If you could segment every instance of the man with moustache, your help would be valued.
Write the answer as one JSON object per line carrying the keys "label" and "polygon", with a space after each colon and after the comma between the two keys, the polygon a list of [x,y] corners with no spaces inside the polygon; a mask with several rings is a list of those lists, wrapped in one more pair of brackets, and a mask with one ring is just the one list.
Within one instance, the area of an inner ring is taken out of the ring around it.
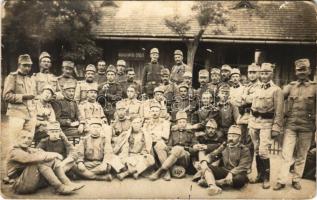
{"label": "man with moustache", "polygon": [[178,85],[183,82],[183,76],[186,71],[189,71],[189,67],[183,62],[183,52],[180,50],[175,50],[174,52],[174,56],[175,64],[172,68],[170,78],[171,82],[173,82],[177,84]]}
{"label": "man with moustache", "polygon": [[[211,93],[212,93],[213,97],[216,97],[218,93],[219,85],[221,79],[220,70],[217,68],[211,68],[210,73],[210,83],[208,84],[208,88]],[[214,101],[215,103],[215,100]]]}
{"label": "man with moustache", "polygon": [[74,62],[68,60],[64,60],[62,64],[62,75],[57,78],[58,82],[58,87],[63,91],[65,85],[69,84],[74,85],[74,84],[77,85],[77,81],[74,77],[74,71],[75,67]]}
{"label": "man with moustache", "polygon": [[103,83],[106,82],[106,62],[104,60],[100,60],[99,62],[98,60],[97,67],[97,73],[95,77],[95,80],[98,84],[98,86]]}
{"label": "man with moustache", "polygon": [[145,65],[144,67],[142,81],[142,94],[146,93],[145,94],[150,98],[153,98],[154,90],[160,84],[161,80],[160,74],[162,69],[164,68],[164,66],[158,63],[159,54],[159,50],[156,48],[152,48],[150,51],[151,62]]}
{"label": "man with moustache", "polygon": [[251,109],[251,115],[249,121],[249,132],[254,145],[255,152],[259,157],[257,165],[261,166],[262,177],[260,180],[262,183],[262,189],[270,189],[270,164],[269,147],[271,144],[273,139],[279,135],[281,131],[283,124],[283,103],[284,99],[283,94],[281,88],[274,84],[272,80],[273,76],[273,68],[271,63],[262,63],[260,71],[260,78],[262,83],[261,88],[256,91],[253,98]]}
{"label": "man with moustache", "polygon": [[292,187],[297,190],[301,189],[300,179],[301,179],[305,167],[305,163],[308,151],[311,145],[314,131],[316,131],[316,83],[309,80],[309,76],[311,72],[310,62],[307,58],[295,60],[295,72],[297,77],[297,81],[294,81],[289,84],[283,89],[284,97],[287,101],[285,124],[285,131],[283,140],[282,155],[282,162],[278,175],[278,180],[273,190],[280,190],[285,187],[285,185],[288,179],[289,169],[294,160],[294,171],[292,179]]}
{"label": "man with moustache", "polygon": [[162,87],[164,91],[164,96],[166,101],[167,111],[169,114],[171,111],[171,109],[172,103],[177,93],[178,87],[177,89],[177,85],[169,80],[170,78],[170,73],[169,69],[165,68],[161,70],[161,77],[162,83],[161,81],[160,87]]}
{"label": "man with moustache", "polygon": [[135,75],[136,76],[134,68],[128,68],[127,71],[127,80],[125,84],[125,88],[124,86],[125,91],[127,91],[126,89],[130,86],[132,85],[135,89],[136,91],[136,97],[137,97],[140,95],[141,91],[141,85],[138,80],[137,82],[135,79]]}
{"label": "man with moustache", "polygon": [[223,85],[221,84],[226,84],[230,85],[230,80],[231,70],[232,70],[231,66],[230,66],[226,64],[224,64],[223,66],[222,64],[221,71],[221,83],[219,84]]}
{"label": "man with moustache", "polygon": [[24,54],[19,56],[18,61],[18,68],[16,72],[11,72],[6,78],[4,83],[3,96],[4,101],[8,103],[7,113],[6,113],[9,117],[9,124],[8,124],[10,132],[10,141],[14,141],[16,137],[15,136],[22,130],[26,130],[33,133],[35,128],[36,121],[35,104],[34,100],[36,93],[35,89],[35,85],[31,78],[28,75],[31,69],[33,62],[28,54]]}
{"label": "man with moustache", "polygon": [[118,83],[122,86],[124,86],[127,80],[126,73],[126,62],[123,60],[118,60],[116,65],[117,71],[117,76],[116,78]]}
{"label": "man with moustache", "polygon": [[200,84],[200,87],[196,90],[196,94],[199,99],[201,99],[202,94],[206,92],[209,92],[208,86],[209,80],[209,72],[207,70],[203,69],[204,70],[200,70],[199,73],[198,80]]}
{"label": "man with moustache", "polygon": [[87,89],[91,87],[98,87],[98,83],[94,81],[95,78],[96,68],[94,65],[90,64],[86,66],[85,73],[85,80],[81,81],[78,81],[77,84],[75,91],[75,96],[74,98],[75,100],[78,104],[84,102],[87,98]]}
{"label": "man with moustache", "polygon": [[31,78],[32,78],[35,83],[36,91],[36,96],[40,95],[43,91],[43,87],[46,85],[50,85],[56,93],[58,91],[57,78],[55,75],[50,72],[50,68],[52,67],[51,56],[46,52],[42,52],[39,57],[39,62],[40,72],[36,73],[33,74]]}

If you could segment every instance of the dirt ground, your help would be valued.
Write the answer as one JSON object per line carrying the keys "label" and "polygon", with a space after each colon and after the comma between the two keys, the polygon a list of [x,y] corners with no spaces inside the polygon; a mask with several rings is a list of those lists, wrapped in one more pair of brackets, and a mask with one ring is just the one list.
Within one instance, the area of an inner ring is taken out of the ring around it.
{"label": "dirt ground", "polygon": [[[52,188],[46,188],[38,191],[37,193],[29,195],[17,195],[13,194],[8,185],[1,184],[1,194],[2,198],[26,199],[62,199],[66,198],[83,199],[92,199],[111,198],[120,199],[125,198],[134,199],[147,198],[166,199],[191,199],[252,199],[310,199],[315,196],[316,186],[316,182],[307,180],[302,180],[302,190],[298,191],[291,187],[291,178],[285,189],[278,191],[273,191],[272,188],[276,180],[277,171],[280,165],[280,160],[278,155],[272,155],[271,164],[272,168],[271,179],[271,188],[267,190],[263,190],[260,184],[249,184],[240,190],[227,189],[217,196],[208,196],[206,189],[202,188],[192,181],[190,175],[183,179],[172,179],[172,181],[167,182],[163,180],[160,180],[153,182],[145,178],[135,180],[132,178],[128,178],[122,181],[115,179],[111,182],[85,181],[77,181],[85,184],[85,187],[70,196],[61,196],[54,194]],[[6,132],[7,128],[6,119],[2,117],[1,130],[1,167],[0,172],[2,180],[4,174],[5,160],[5,155],[7,151],[6,140],[8,133]]]}

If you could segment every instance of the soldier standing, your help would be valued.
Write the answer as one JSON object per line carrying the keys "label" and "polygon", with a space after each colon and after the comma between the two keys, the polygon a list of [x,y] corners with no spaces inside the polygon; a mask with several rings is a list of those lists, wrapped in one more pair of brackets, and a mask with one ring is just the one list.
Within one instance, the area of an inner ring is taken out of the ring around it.
{"label": "soldier standing", "polygon": [[189,67],[183,62],[183,52],[180,50],[175,50],[174,52],[174,56],[175,64],[172,68],[171,73],[170,80],[178,85],[183,82],[183,76],[186,71],[189,71]]}
{"label": "soldier standing", "polygon": [[262,84],[260,89],[255,92],[252,103],[251,112],[251,116],[249,122],[249,132],[253,142],[256,153],[259,157],[258,157],[256,165],[257,165],[260,173],[258,173],[258,181],[263,181],[262,188],[266,189],[270,188],[270,169],[269,148],[272,138],[276,137],[281,133],[281,129],[283,125],[283,94],[282,90],[278,86],[274,84],[272,80],[273,76],[273,68],[271,63],[262,63],[260,71],[260,76]]}
{"label": "soldier standing", "polygon": [[33,133],[35,128],[36,120],[35,105],[34,99],[36,94],[35,89],[35,85],[31,78],[28,75],[31,69],[32,64],[32,60],[28,54],[24,54],[19,56],[18,61],[18,68],[16,72],[11,72],[6,78],[4,84],[3,94],[3,98],[8,104],[7,113],[6,113],[9,117],[9,122],[10,136],[11,141],[14,141],[17,134],[22,130],[27,130]]}
{"label": "soldier standing", "polygon": [[[210,83],[208,85],[208,89],[212,94],[213,97],[217,97],[219,86],[220,81],[221,79],[220,70],[217,68],[212,68],[210,72]],[[214,102],[216,101],[215,99]]]}
{"label": "soldier standing", "polygon": [[153,98],[154,90],[160,84],[161,80],[160,74],[162,69],[164,68],[164,66],[158,63],[159,54],[159,50],[156,48],[152,48],[150,51],[151,62],[145,65],[144,67],[142,81],[142,93],[145,93],[149,98]]}
{"label": "soldier standing", "polygon": [[122,87],[126,84],[127,80],[126,73],[126,62],[123,60],[118,60],[116,65],[117,73],[117,78],[116,76],[117,81]]}
{"label": "soldier standing", "polygon": [[36,94],[37,96],[41,94],[42,94],[43,88],[46,85],[50,85],[56,93],[58,90],[57,77],[49,71],[52,65],[51,60],[51,55],[46,52],[42,52],[39,57],[39,62],[40,72],[38,73],[34,73],[32,76],[32,78],[35,83],[36,90]]}
{"label": "soldier standing", "polygon": [[170,77],[170,73],[169,69],[165,68],[161,70],[161,77],[162,83],[161,81],[160,87],[162,87],[164,91],[164,95],[166,102],[167,108],[167,112],[170,113],[171,111],[171,109],[172,103],[177,93],[177,89],[178,91],[177,85],[169,80]]}
{"label": "soldier standing", "polygon": [[232,84],[230,88],[230,101],[231,103],[239,108],[242,104],[242,97],[244,90],[245,87],[240,83],[240,75],[241,77],[240,70],[237,68],[233,68],[231,71],[231,78]]}
{"label": "soldier standing", "polygon": [[85,73],[85,80],[79,81],[78,80],[77,85],[75,91],[75,95],[74,99],[78,104],[83,102],[86,101],[87,97],[87,90],[88,88],[93,87],[97,88],[98,87],[98,83],[94,81],[95,78],[96,68],[94,65],[90,64],[86,66]]}
{"label": "soldier standing", "polygon": [[222,65],[221,70],[221,83],[219,84],[229,84],[230,86],[230,76],[232,68],[229,65],[225,64],[226,65]]}
{"label": "soldier standing", "polygon": [[209,92],[208,84],[209,82],[209,72],[207,70],[203,69],[204,70],[200,70],[199,73],[198,82],[199,80],[200,85],[199,90],[198,88],[196,92],[197,98],[198,96],[201,101],[201,97],[203,93],[208,91]]}
{"label": "soldier standing", "polygon": [[285,124],[285,132],[283,141],[282,156],[282,164],[278,176],[278,181],[273,190],[279,190],[285,187],[288,176],[289,169],[293,161],[295,161],[294,167],[294,171],[292,179],[292,186],[297,190],[301,190],[300,180],[303,174],[307,155],[309,149],[313,138],[313,133],[316,129],[315,121],[316,115],[316,83],[309,80],[309,76],[311,72],[309,59],[304,58],[295,61],[295,69],[297,80],[292,82],[283,89],[284,97],[287,101]]}
{"label": "soldier standing", "polygon": [[137,81],[135,79],[135,73],[134,68],[128,68],[127,71],[127,80],[124,88],[122,88],[126,90],[123,90],[127,92],[127,88],[132,85],[135,88],[137,97],[140,95],[141,91],[141,84]]}
{"label": "soldier standing", "polygon": [[99,87],[101,84],[106,82],[106,62],[104,60],[100,60],[99,62],[98,60],[97,67],[97,73],[95,77],[95,80],[98,84]]}
{"label": "soldier standing", "polygon": [[65,85],[69,84],[71,85],[75,85],[77,84],[77,80],[74,77],[74,71],[75,69],[74,62],[70,61],[63,61],[62,66],[62,75],[57,78],[58,82],[58,87],[63,91]]}
{"label": "soldier standing", "polygon": [[73,137],[78,137],[79,135],[78,129],[79,123],[79,111],[77,103],[74,100],[75,89],[76,85],[75,84],[68,84],[64,86],[63,93],[64,98],[60,100],[57,100],[52,102],[52,106],[55,112],[56,119],[60,124],[61,128],[64,133],[68,138]]}
{"label": "soldier standing", "polygon": [[103,88],[99,88],[99,96],[98,98],[102,97],[105,98],[105,113],[107,117],[108,122],[112,122],[110,121],[114,120],[115,106],[118,101],[122,100],[122,88],[120,84],[116,82],[116,69],[113,65],[109,65],[107,69],[107,82],[101,87]]}

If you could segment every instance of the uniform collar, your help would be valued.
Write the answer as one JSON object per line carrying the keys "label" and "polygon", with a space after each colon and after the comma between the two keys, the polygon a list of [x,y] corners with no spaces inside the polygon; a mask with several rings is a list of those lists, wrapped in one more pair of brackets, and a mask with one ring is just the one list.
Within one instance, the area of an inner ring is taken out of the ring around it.
{"label": "uniform collar", "polygon": [[28,74],[25,74],[21,73],[19,70],[17,71],[18,75],[23,76],[28,76]]}
{"label": "uniform collar", "polygon": [[241,86],[239,82],[237,85],[234,85],[231,87],[235,88],[239,88]]}
{"label": "uniform collar", "polygon": [[267,89],[271,87],[273,84],[272,80],[267,83],[262,83],[261,88]]}
{"label": "uniform collar", "polygon": [[309,81],[310,80],[306,79],[302,81],[301,80],[297,80],[297,87],[299,87],[301,85],[308,86],[309,85]]}

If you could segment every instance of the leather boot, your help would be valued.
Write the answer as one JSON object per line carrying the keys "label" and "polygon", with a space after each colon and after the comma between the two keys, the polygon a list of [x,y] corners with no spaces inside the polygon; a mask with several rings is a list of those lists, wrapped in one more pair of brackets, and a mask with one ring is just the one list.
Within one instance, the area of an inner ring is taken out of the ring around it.
{"label": "leather boot", "polygon": [[257,176],[254,178],[250,178],[249,182],[252,184],[263,182],[263,164],[262,160],[259,156],[258,154],[256,157],[256,162]]}
{"label": "leather boot", "polygon": [[166,170],[161,167],[162,168],[160,168],[155,172],[151,175],[149,177],[150,180],[154,181],[158,179],[159,179],[161,174],[166,171]]}
{"label": "leather boot", "polygon": [[100,181],[112,181],[113,179],[112,175],[111,174],[107,174],[105,175],[96,175],[94,178],[95,180]]}
{"label": "leather boot", "polygon": [[56,167],[55,169],[55,173],[56,175],[62,183],[69,186],[73,188],[74,192],[76,190],[78,190],[84,187],[86,185],[82,184],[78,184],[71,182],[69,178],[66,175],[64,171],[63,167]]}
{"label": "leather boot", "polygon": [[263,165],[263,181],[262,188],[265,189],[269,189],[270,187],[270,159],[262,159]]}
{"label": "leather boot", "polygon": [[54,188],[58,194],[66,195],[74,193],[74,191],[72,187],[68,186],[63,184],[55,174],[52,168],[44,164],[40,164],[39,163],[38,168],[42,176],[47,180],[50,185],[54,187]]}
{"label": "leather boot", "polygon": [[172,180],[171,179],[171,175],[169,170],[167,170],[164,175],[163,178],[163,180],[168,181]]}
{"label": "leather boot", "polygon": [[121,181],[131,173],[127,170],[127,171],[117,174],[118,179]]}

